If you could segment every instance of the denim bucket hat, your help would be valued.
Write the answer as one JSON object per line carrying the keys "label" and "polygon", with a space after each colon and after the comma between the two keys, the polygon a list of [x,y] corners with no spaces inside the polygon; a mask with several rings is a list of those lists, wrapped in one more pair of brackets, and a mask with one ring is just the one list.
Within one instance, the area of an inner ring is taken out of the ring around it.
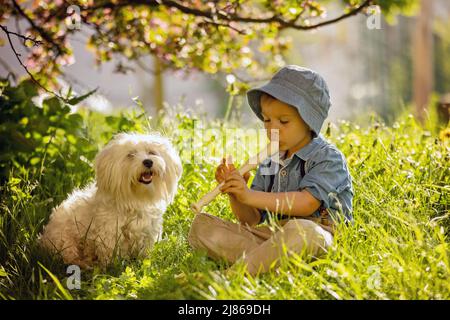
{"label": "denim bucket hat", "polygon": [[295,107],[304,121],[309,125],[316,135],[319,135],[323,123],[327,116],[331,104],[329,92],[326,82],[319,74],[312,70],[294,65],[288,65],[279,70],[270,81],[260,87],[252,89],[247,92],[248,103],[257,116],[262,120],[261,107],[260,100],[262,93],[266,93],[283,102]]}

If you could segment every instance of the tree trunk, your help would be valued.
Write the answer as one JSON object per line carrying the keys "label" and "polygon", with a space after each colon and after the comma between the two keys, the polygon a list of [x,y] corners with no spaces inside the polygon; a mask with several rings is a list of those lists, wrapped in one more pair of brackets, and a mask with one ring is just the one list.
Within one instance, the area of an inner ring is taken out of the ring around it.
{"label": "tree trunk", "polygon": [[412,55],[413,61],[413,96],[416,113],[416,118],[422,123],[424,121],[428,106],[429,100],[433,86],[433,67],[432,62],[433,58],[432,23],[432,4],[433,0],[420,0],[420,12],[416,20],[415,28],[413,26],[413,51]]}
{"label": "tree trunk", "polygon": [[159,58],[155,56],[154,57],[154,85],[153,87],[154,103],[157,115],[163,108],[164,96],[163,75],[163,71],[162,64]]}

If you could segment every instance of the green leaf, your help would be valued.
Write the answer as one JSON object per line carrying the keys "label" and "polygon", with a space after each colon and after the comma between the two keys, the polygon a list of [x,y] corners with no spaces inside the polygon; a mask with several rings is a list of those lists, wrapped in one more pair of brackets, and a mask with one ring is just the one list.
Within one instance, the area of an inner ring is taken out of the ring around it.
{"label": "green leaf", "polygon": [[98,90],[98,88],[95,88],[95,89],[81,96],[75,97],[71,99],[70,99],[66,102],[71,105],[75,105],[79,103],[90,96]]}
{"label": "green leaf", "polygon": [[34,166],[35,165],[39,164],[41,160],[39,157],[34,157],[30,160],[30,164]]}
{"label": "green leaf", "polygon": [[55,283],[58,289],[60,290],[64,297],[65,298],[68,300],[73,300],[73,298],[68,291],[64,289],[64,288],[56,276],[52,273],[39,262],[38,261],[39,266],[40,266],[45,270]]}
{"label": "green leaf", "polygon": [[43,106],[44,114],[47,116],[54,115],[58,113],[61,109],[61,102],[58,97],[53,97],[43,101]]}
{"label": "green leaf", "polygon": [[22,87],[27,97],[31,98],[37,95],[38,93],[36,85],[32,80],[26,80],[21,83],[21,87]]}
{"label": "green leaf", "polygon": [[74,113],[74,114],[69,115],[69,119],[73,124],[80,125],[83,123],[83,117],[79,114]]}
{"label": "green leaf", "polygon": [[8,275],[4,269],[2,267],[0,270],[0,277],[4,277],[8,276]]}

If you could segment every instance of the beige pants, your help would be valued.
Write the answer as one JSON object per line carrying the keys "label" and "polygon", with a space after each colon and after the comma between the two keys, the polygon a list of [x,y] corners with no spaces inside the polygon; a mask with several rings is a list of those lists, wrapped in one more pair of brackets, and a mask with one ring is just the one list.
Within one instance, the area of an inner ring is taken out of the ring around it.
{"label": "beige pants", "polygon": [[210,257],[217,260],[224,259],[231,263],[241,260],[245,262],[248,272],[253,275],[262,272],[267,272],[273,266],[278,266],[280,257],[294,253],[304,253],[316,257],[325,252],[332,243],[333,235],[325,227],[306,219],[293,219],[280,221],[279,227],[275,229],[267,226],[252,227],[223,220],[210,214],[200,213],[195,216],[189,233],[188,240],[191,246],[196,249],[206,250]]}

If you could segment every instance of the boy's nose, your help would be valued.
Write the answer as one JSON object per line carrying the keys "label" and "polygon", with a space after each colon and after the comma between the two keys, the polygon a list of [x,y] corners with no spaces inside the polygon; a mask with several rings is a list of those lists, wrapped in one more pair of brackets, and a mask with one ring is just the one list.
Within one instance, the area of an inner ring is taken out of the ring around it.
{"label": "boy's nose", "polygon": [[273,133],[274,134],[279,134],[281,131],[281,127],[277,124],[273,124],[266,126],[267,135],[270,137],[272,131]]}

